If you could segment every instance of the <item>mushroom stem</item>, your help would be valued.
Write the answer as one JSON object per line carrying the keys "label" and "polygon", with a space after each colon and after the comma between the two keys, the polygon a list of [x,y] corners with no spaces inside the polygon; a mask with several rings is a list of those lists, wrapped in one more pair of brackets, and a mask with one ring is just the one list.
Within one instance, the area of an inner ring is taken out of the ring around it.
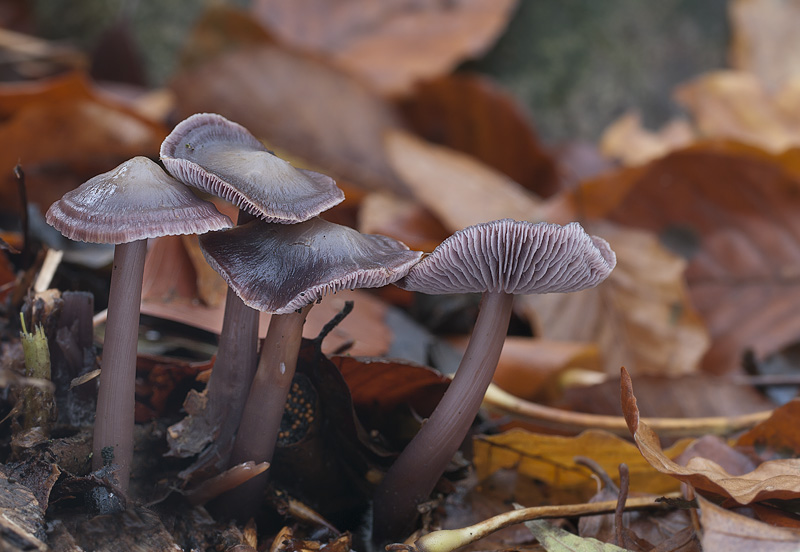
{"label": "mushroom stem", "polygon": [[136,368],[139,316],[144,264],[148,240],[144,239],[115,245],[108,308],[108,313],[103,351],[93,439],[93,470],[103,467],[104,459],[103,449],[113,446],[113,463],[119,466],[117,471],[118,487],[124,491],[128,489],[133,452],[133,440]]}
{"label": "mushroom stem", "polygon": [[441,401],[417,434],[394,462],[376,491],[373,516],[373,541],[378,545],[409,535],[418,513],[415,506],[427,499],[455,453],[463,441],[479,409],[484,395],[492,379],[508,328],[513,300],[513,294],[485,292],[483,296],[480,311],[469,343],[456,373]]}
{"label": "mushroom stem", "polygon": [[215,446],[217,453],[224,456],[231,446],[242,415],[246,397],[257,366],[257,352],[259,312],[247,306],[230,287],[227,292],[225,311],[217,355],[207,386],[207,405],[202,417],[211,425],[217,425]]}
{"label": "mushroom stem", "polygon": [[[311,304],[293,313],[272,316],[262,347],[258,367],[247,398],[229,462],[231,466],[249,461],[258,463],[271,462],[288,394],[295,371],[302,339],[302,329]],[[225,496],[226,503],[232,507],[230,511],[234,517],[248,516],[257,508],[268,480],[268,474],[264,473],[252,479]]]}
{"label": "mushroom stem", "polygon": [[[209,425],[217,425],[216,437],[214,442],[215,456],[220,458],[220,468],[233,467],[228,461],[228,453],[231,449],[237,429],[240,423],[246,399],[257,367],[259,312],[244,303],[232,288],[228,287],[225,309],[216,361],[207,385],[207,406],[202,416]],[[243,225],[255,218],[245,211],[239,210],[237,225]]]}

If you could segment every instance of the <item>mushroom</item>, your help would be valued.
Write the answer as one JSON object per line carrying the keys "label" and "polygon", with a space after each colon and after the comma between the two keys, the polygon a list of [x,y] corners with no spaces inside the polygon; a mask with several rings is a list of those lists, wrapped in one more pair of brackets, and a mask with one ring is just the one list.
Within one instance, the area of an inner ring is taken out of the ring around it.
{"label": "mushroom", "polygon": [[[162,143],[160,156],[168,171],[182,182],[228,200],[240,208],[238,224],[247,223],[254,216],[269,222],[292,224],[311,218],[344,200],[344,194],[330,177],[312,171],[295,168],[269,151],[244,127],[216,114],[202,113],[193,115],[178,124]],[[229,288],[217,357],[206,390],[206,406],[203,412],[170,428],[169,437],[174,442],[188,424],[198,424],[198,431],[217,441],[203,455],[219,469],[227,467],[227,455],[239,422],[250,384],[256,369],[257,356],[258,312],[248,307]],[[204,464],[203,456],[197,463]]]}
{"label": "mushroom", "polygon": [[120,488],[126,490],[128,486],[133,447],[135,369],[142,281],[147,239],[165,235],[201,233],[232,227],[231,219],[219,213],[213,205],[196,197],[188,188],[166,174],[156,163],[144,157],[135,157],[112,170],[94,177],[65,195],[51,206],[46,215],[46,221],[68,238],[78,241],[115,244],[104,346],[93,441],[93,469],[102,468],[103,450],[112,446]]}
{"label": "mushroom", "polygon": [[[411,266],[418,262],[423,253],[409,250],[403,243],[384,236],[362,234],[350,228],[315,218],[295,225],[282,225],[254,221],[224,232],[201,237],[200,244],[208,263],[217,270],[247,305],[273,314],[261,352],[258,368],[248,396],[230,460],[232,465],[251,460],[257,463],[271,461],[288,392],[294,374],[302,336],[302,327],[310,306],[326,295],[344,289],[379,287],[393,282],[405,275]],[[244,484],[234,503],[243,511],[252,510],[263,492],[268,477],[264,474]]]}
{"label": "mushroom", "polygon": [[397,458],[376,490],[373,515],[373,541],[378,544],[407,534],[417,515],[416,506],[427,498],[465,437],[480,407],[484,394],[492,379],[508,328],[514,294],[572,292],[595,286],[607,277],[615,265],[617,259],[605,240],[588,235],[577,222],[562,226],[545,223],[536,224],[505,219],[468,227],[450,236],[395,285],[405,289],[430,294],[481,292],[482,296],[480,311],[469,343],[455,376],[441,401],[417,434]]}

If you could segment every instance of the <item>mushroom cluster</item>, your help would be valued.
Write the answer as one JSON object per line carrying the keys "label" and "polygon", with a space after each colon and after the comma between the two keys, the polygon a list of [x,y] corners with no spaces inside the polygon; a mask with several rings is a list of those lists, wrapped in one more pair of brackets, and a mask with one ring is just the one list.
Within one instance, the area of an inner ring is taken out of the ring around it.
{"label": "mushroom cluster", "polygon": [[[95,469],[112,449],[120,488],[127,489],[131,463],[138,311],[147,238],[168,234],[197,233],[205,259],[227,282],[229,289],[218,354],[206,391],[207,408],[193,423],[210,435],[201,453],[217,472],[246,461],[270,462],[297,362],[305,317],[314,303],[339,290],[396,284],[405,289],[427,293],[483,293],[480,313],[459,370],[438,406],[377,487],[374,504],[373,539],[377,544],[405,535],[416,518],[416,504],[425,500],[465,437],[493,375],[508,328],[514,294],[567,292],[590,288],[605,279],[616,264],[614,253],[603,239],[588,235],[577,222],[564,226],[500,220],[467,228],[454,234],[426,257],[389,237],[369,235],[321,219],[318,215],[343,200],[343,194],[330,177],[293,167],[270,152],[243,127],[215,114],[195,114],[177,125],[161,146],[161,159],[171,176],[149,159],[136,158],[94,178],[51,205],[46,220],[70,239],[116,244],[94,438]],[[234,517],[250,516],[259,505],[268,476],[265,472],[227,494],[228,514]],[[223,198],[240,207],[237,225],[191,193],[189,186]],[[258,355],[258,310],[273,314],[267,333]],[[187,430],[188,421],[169,428],[172,434]]]}

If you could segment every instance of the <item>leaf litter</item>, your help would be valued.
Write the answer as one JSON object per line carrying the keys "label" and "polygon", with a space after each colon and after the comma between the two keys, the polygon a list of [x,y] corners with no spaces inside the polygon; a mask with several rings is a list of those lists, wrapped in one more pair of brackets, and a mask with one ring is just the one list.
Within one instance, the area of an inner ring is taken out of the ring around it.
{"label": "leaf litter", "polygon": [[[27,83],[0,83],[0,102],[7,166],[23,161],[30,182],[28,200],[43,207],[77,184],[135,154],[156,157],[171,104],[180,116],[210,110],[233,118],[297,163],[341,178],[351,200],[335,217],[429,251],[456,229],[497,218],[559,222],[578,220],[613,244],[620,264],[604,287],[580,295],[518,300],[509,343],[525,351],[497,375],[506,395],[490,394],[471,440],[453,460],[424,510],[419,530],[408,542],[420,543],[439,528],[496,527],[508,521],[512,501],[525,502],[534,517],[560,518],[557,528],[537,521],[491,538],[492,547],[541,545],[548,550],[658,549],[694,550],[698,539],[705,550],[797,549],[797,520],[791,506],[799,493],[795,400],[768,416],[732,390],[744,358],[762,362],[797,342],[800,332],[796,316],[798,133],[798,71],[776,45],[793,8],[764,0],[732,2],[734,70],[697,76],[674,93],[689,115],[652,133],[631,113],[608,129],[600,146],[607,160],[552,151],[537,138],[530,115],[487,77],[452,72],[458,62],[485,53],[510,20],[516,2],[432,3],[424,9],[404,0],[375,6],[352,0],[322,9],[319,2],[254,1],[250,13],[214,8],[197,25],[163,103],[110,94],[84,74],[79,55],[45,47],[52,59]],[[60,309],[40,311],[54,357],[54,384],[61,420],[48,438],[46,426],[21,429],[21,358],[15,319],[41,260],[23,267],[14,249],[0,251],[5,269],[0,409],[2,542],[13,549],[152,549],[277,550],[362,549],[361,523],[376,483],[441,397],[449,373],[458,361],[458,349],[408,318],[418,299],[405,292],[351,292],[324,299],[306,328],[298,384],[289,404],[311,404],[318,414],[296,441],[282,444],[269,471],[274,481],[258,517],[245,524],[230,523],[214,507],[213,497],[265,465],[219,474],[193,469],[189,459],[164,458],[166,428],[200,404],[183,399],[202,397],[221,320],[224,285],[206,268],[193,236],[151,243],[142,310],[141,346],[137,375],[137,486],[130,496],[119,496],[107,467],[92,473],[86,460],[92,439],[80,412],[92,401],[96,348],[79,344],[80,324],[59,326]],[[651,393],[646,400],[655,417],[640,420],[630,377],[623,373],[621,406],[636,445],[591,427],[626,429],[602,382],[613,384],[622,364],[637,378],[664,377],[658,385],[688,396],[701,375],[722,378],[704,419],[682,421],[662,414],[695,412]],[[108,288],[102,268],[62,262],[52,285],[65,291],[84,281],[102,308]],[[695,493],[699,515],[654,503],[654,496],[677,492],[682,481]],[[51,242],[34,218],[31,244],[18,220],[2,236],[20,250]],[[432,306],[436,319],[470,321],[469,301],[446,297]],[[20,219],[18,184],[10,176],[0,182],[3,213]],[[610,516],[628,493],[628,504],[643,504],[638,526],[630,516]],[[658,435],[674,438],[680,431],[699,438],[662,449]],[[661,515],[681,517],[671,532],[651,532]],[[322,329],[352,298],[356,310],[333,328]],[[629,466],[630,486],[611,480],[621,462]],[[729,442],[703,435],[732,433],[761,422]],[[562,408],[571,392],[594,404]],[[586,529],[590,518],[614,532]],[[589,470],[575,456],[588,457],[599,469]]]}

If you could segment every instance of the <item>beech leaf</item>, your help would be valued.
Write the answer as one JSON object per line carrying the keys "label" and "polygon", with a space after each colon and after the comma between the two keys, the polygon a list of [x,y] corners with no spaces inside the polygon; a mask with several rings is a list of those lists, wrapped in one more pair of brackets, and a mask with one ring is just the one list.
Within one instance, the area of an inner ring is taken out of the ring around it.
{"label": "beech leaf", "polygon": [[533,520],[524,522],[525,526],[530,530],[533,535],[548,552],[630,552],[625,549],[609,543],[604,543],[595,539],[580,537],[563,529],[554,526],[546,520]]}
{"label": "beech leaf", "polygon": [[622,406],[625,417],[636,444],[644,458],[658,471],[690,484],[696,489],[732,499],[742,505],[773,499],[795,499],[800,491],[800,459],[775,460],[762,463],[753,471],[740,476],[733,476],[715,462],[701,457],[695,457],[689,460],[686,466],[681,466],[669,458],[662,449],[657,435],[646,423],[639,419],[639,413],[632,387],[630,374],[622,367],[621,378]]}
{"label": "beech leaf", "polygon": [[405,0],[385,0],[378,2],[359,0],[258,0],[253,3],[253,14],[281,40],[293,47],[322,53],[340,66],[357,75],[385,94],[396,94],[408,91],[415,81],[448,73],[462,60],[480,55],[487,50],[505,27],[516,5],[516,0],[456,0],[446,3]]}

